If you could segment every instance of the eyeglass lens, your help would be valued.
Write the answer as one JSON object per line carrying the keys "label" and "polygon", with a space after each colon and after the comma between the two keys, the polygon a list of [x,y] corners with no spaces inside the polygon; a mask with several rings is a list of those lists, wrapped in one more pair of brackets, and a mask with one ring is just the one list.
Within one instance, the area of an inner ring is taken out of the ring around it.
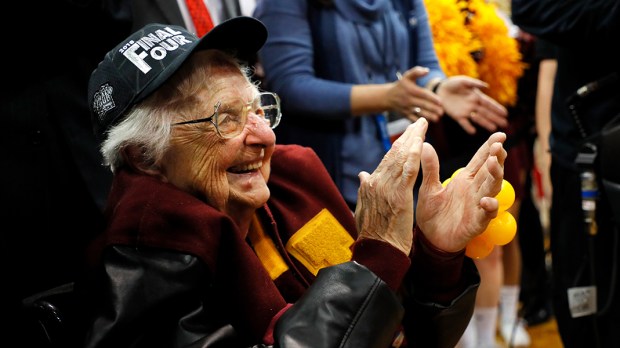
{"label": "eyeglass lens", "polygon": [[261,108],[264,112],[264,118],[268,121],[271,128],[276,128],[280,121],[281,116],[280,105],[280,101],[277,95],[270,93],[262,93],[259,95]]}
{"label": "eyeglass lens", "polygon": [[217,129],[220,135],[225,138],[233,137],[239,134],[243,129],[247,120],[248,114],[252,112],[264,118],[271,128],[275,128],[279,124],[281,115],[280,112],[280,102],[276,94],[265,92],[260,94],[251,102],[246,104],[234,103],[231,105],[220,105],[215,115],[215,121]]}

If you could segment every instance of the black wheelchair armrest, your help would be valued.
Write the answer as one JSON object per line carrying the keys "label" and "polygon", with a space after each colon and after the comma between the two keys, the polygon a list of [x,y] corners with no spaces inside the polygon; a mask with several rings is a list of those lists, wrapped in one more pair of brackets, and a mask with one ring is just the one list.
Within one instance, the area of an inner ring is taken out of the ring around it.
{"label": "black wheelchair armrest", "polygon": [[60,347],[67,347],[71,346],[70,342],[76,339],[75,330],[74,332],[75,324],[76,301],[73,283],[67,283],[57,287],[38,293],[22,300],[22,306],[24,313],[25,323],[27,330],[32,335],[27,340],[35,342],[41,347],[47,347],[51,348]]}

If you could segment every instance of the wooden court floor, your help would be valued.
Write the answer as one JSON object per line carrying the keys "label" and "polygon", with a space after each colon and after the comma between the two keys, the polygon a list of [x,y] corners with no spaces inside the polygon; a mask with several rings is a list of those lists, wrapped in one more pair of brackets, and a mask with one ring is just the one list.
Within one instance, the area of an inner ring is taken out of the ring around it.
{"label": "wooden court floor", "polygon": [[[563,348],[563,345],[561,341],[557,329],[556,321],[552,319],[548,321],[528,328],[527,329],[531,338],[531,344],[528,348]],[[498,334],[498,343],[501,347],[506,348],[512,348],[505,344]]]}

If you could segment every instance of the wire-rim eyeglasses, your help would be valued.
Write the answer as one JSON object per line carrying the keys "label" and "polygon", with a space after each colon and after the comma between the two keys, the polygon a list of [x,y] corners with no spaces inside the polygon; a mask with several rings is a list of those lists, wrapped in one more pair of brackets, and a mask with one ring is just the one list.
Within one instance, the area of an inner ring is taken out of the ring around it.
{"label": "wire-rim eyeglasses", "polygon": [[224,105],[222,101],[218,101],[214,107],[214,113],[209,117],[173,123],[172,126],[209,122],[213,124],[218,135],[224,139],[229,139],[241,133],[246,125],[249,112],[251,111],[265,120],[272,129],[276,128],[280,122],[281,118],[280,98],[277,94],[270,92],[261,92],[251,101],[245,104],[233,103]]}

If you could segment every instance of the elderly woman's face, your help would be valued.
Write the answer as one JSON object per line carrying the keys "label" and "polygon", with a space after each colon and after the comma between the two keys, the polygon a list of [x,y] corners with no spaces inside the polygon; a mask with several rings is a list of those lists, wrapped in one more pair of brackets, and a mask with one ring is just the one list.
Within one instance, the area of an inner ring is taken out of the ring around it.
{"label": "elderly woman's face", "polygon": [[[275,145],[275,134],[265,121],[251,110],[247,117],[247,122],[241,133],[229,139],[223,139],[219,137],[213,124],[209,122],[174,126],[171,142],[171,146],[164,159],[162,169],[167,180],[176,186],[197,196],[217,208],[234,216],[262,206],[268,200],[270,193],[266,184],[270,173],[270,161]],[[211,116],[218,102],[224,105],[246,104],[257,95],[256,87],[249,83],[241,73],[226,67],[214,67],[212,71],[212,77],[208,82],[208,88],[203,89],[199,96],[203,104],[204,114],[191,116],[195,119]]]}

